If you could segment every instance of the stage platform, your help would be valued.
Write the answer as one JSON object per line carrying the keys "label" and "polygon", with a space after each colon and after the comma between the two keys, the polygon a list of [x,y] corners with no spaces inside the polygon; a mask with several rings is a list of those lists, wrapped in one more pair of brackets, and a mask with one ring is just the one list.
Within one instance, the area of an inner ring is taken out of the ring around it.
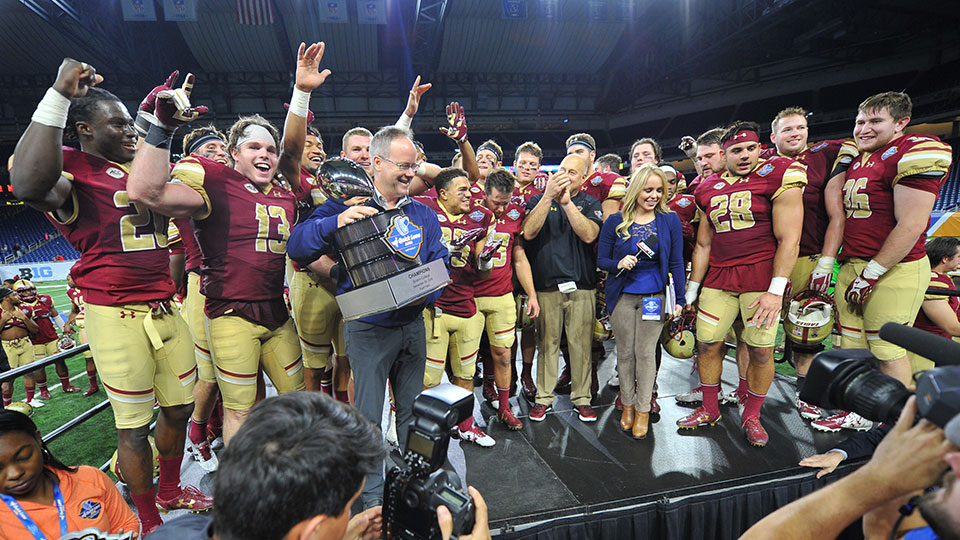
{"label": "stage platform", "polygon": [[[721,406],[722,419],[719,425],[680,432],[674,422],[693,409],[679,406],[673,397],[698,385],[697,374],[691,374],[692,361],[673,359],[665,354],[658,380],[662,415],[645,440],[637,441],[619,429],[619,413],[613,405],[617,390],[604,386],[614,373],[615,344],[607,342],[607,356],[600,368],[601,395],[593,402],[599,418],[595,423],[580,422],[568,396],[559,396],[543,423],[528,420],[530,405],[520,398],[518,405],[525,428],[512,433],[494,419],[495,411],[486,403],[479,408],[497,445],[489,449],[460,443],[466,458],[468,482],[479,489],[487,502],[495,538],[735,538],[765,514],[855,469],[857,463],[846,464],[820,481],[816,479],[813,470],[797,466],[801,458],[828,450],[851,433],[826,434],[815,431],[800,417],[794,404],[794,379],[777,375],[762,409],[762,421],[770,436],[770,444],[762,449],[749,446],[743,435],[736,406]],[[723,390],[730,391],[737,384],[736,364],[728,357],[724,365]]]}

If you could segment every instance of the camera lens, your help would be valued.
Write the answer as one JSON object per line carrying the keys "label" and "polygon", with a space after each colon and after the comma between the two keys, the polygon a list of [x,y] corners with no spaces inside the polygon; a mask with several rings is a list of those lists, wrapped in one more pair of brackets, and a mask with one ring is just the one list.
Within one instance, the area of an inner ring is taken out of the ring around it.
{"label": "camera lens", "polygon": [[870,420],[884,422],[896,422],[907,400],[911,394],[899,381],[878,371],[869,365],[861,365],[842,380],[836,380],[831,392],[842,409],[854,412]]}

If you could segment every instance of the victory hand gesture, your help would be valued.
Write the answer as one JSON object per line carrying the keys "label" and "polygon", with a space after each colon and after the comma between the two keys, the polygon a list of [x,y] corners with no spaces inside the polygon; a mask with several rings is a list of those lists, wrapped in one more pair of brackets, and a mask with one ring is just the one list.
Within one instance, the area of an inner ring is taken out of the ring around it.
{"label": "victory hand gesture", "polygon": [[327,77],[332,73],[328,68],[318,72],[319,67],[325,48],[325,42],[317,42],[308,47],[302,42],[299,47],[298,52],[295,86],[300,90],[306,92],[311,92],[322,85]]}

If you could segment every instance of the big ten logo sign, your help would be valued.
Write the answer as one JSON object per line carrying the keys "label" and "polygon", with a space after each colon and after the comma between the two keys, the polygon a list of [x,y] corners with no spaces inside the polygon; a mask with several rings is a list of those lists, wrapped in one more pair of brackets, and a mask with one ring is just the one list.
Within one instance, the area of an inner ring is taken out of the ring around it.
{"label": "big ten logo sign", "polygon": [[46,266],[41,266],[39,267],[30,267],[18,268],[18,275],[23,279],[40,281],[49,280],[54,278],[54,272],[52,267]]}

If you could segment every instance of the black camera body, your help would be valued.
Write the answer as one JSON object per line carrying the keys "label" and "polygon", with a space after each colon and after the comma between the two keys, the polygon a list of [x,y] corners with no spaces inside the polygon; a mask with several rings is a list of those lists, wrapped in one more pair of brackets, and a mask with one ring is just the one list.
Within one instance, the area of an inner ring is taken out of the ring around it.
{"label": "black camera body", "polygon": [[415,400],[413,406],[414,421],[410,426],[404,454],[405,467],[394,467],[387,475],[384,490],[383,517],[383,539],[433,540],[442,538],[435,512],[441,504],[449,509],[453,519],[453,532],[454,538],[473,529],[475,508],[472,499],[463,489],[457,476],[440,467],[445,463],[451,428],[473,415],[474,394],[466,390],[447,383],[424,391]]}
{"label": "black camera body", "polygon": [[[854,412],[869,420],[895,424],[909,396],[914,394],[899,381],[879,371],[879,361],[866,350],[839,350],[835,349],[817,354],[814,358],[800,394],[800,399],[827,409],[840,409]],[[935,367],[925,371],[918,377],[916,390],[918,414],[942,428],[954,417],[960,414],[960,366]]]}

